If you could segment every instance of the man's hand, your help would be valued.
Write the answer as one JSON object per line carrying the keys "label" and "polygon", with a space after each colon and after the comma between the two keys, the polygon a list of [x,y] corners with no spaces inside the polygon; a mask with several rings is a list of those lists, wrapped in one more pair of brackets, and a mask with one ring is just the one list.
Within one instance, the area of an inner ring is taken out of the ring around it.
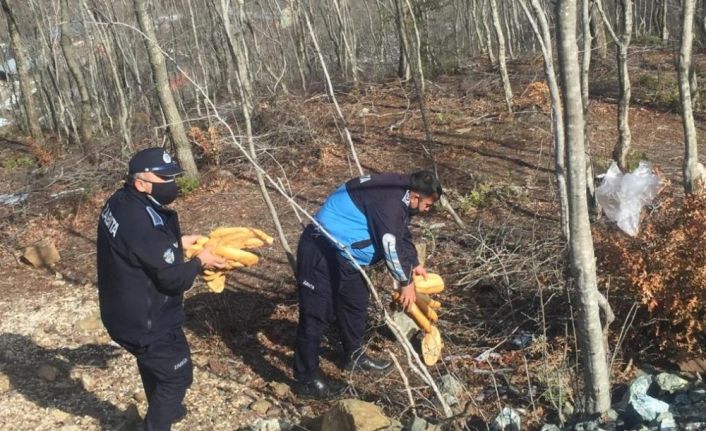
{"label": "man's hand", "polygon": [[181,240],[182,248],[185,250],[195,244],[197,240],[202,236],[198,235],[182,235]]}
{"label": "man's hand", "polygon": [[421,264],[412,269],[413,275],[422,276],[426,281],[428,278],[428,274],[424,267]]}
{"label": "man's hand", "polygon": [[210,249],[202,249],[195,257],[199,259],[201,263],[202,268],[207,269],[219,269],[224,268],[226,264],[226,260],[223,258],[214,254]]}
{"label": "man's hand", "polygon": [[416,292],[415,287],[413,282],[406,286],[401,288],[400,292],[399,301],[402,306],[406,310],[413,304],[415,303],[416,299]]}

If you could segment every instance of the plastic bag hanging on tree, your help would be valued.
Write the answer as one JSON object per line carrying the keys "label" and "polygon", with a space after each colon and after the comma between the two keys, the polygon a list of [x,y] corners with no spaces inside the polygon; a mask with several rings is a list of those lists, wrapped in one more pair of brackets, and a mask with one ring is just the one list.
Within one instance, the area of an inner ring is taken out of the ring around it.
{"label": "plastic bag hanging on tree", "polygon": [[601,183],[596,190],[596,197],[605,214],[611,220],[617,223],[618,227],[626,233],[632,236],[636,236],[639,230],[640,214],[643,207],[650,204],[659,191],[659,177],[653,173],[649,162],[640,161],[639,165],[633,172],[626,174],[622,173],[614,161],[604,176]]}

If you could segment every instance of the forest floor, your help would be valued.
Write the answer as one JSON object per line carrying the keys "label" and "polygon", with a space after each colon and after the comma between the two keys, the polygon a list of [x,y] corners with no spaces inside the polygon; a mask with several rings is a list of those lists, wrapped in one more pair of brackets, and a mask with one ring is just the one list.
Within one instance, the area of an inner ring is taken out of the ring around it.
{"label": "forest floor", "polygon": [[[444,276],[448,289],[439,295],[444,307],[438,324],[445,341],[444,359],[430,370],[435,377],[451,373],[467,387],[449,427],[483,428],[505,404],[519,409],[530,429],[554,420],[575,402],[577,388],[570,377],[574,364],[559,226],[548,103],[541,85],[541,63],[534,59],[511,64],[517,114],[505,114],[497,74],[481,61],[455,75],[436,77],[427,84],[427,105],[435,142],[426,144],[416,104],[396,81],[362,85],[356,94],[339,94],[363,168],[368,172],[407,171],[430,167],[425,149],[434,154],[448,198],[468,227],[461,230],[443,210],[412,220],[414,238],[427,244],[427,268]],[[23,204],[0,208],[0,430],[123,429],[137,410],[144,416],[146,405],[133,357],[112,345],[98,318],[95,264],[95,228],[101,204],[120,184],[125,165],[108,156],[94,169],[73,154],[66,154],[50,167],[38,168],[24,147],[0,142],[0,193],[30,192]],[[226,291],[213,295],[200,280],[185,296],[186,331],[193,353],[195,379],[185,401],[190,413],[174,430],[226,430],[243,428],[262,418],[281,418],[315,428],[314,418],[326,411],[330,403],[301,401],[291,394],[291,359],[297,319],[296,287],[284,253],[276,245],[261,251],[261,263],[249,270],[230,274]],[[301,206],[313,212],[334,186],[356,175],[325,97],[289,97],[261,103],[256,121],[262,147],[260,159],[270,174],[281,178]],[[204,178],[199,188],[176,201],[183,232],[205,234],[219,225],[243,225],[274,231],[251,168],[236,151],[211,140],[216,150],[201,155]],[[665,78],[652,82],[672,53],[637,52],[633,58],[634,100],[630,114],[635,158],[646,157],[677,190],[681,181],[682,125]],[[412,415],[397,370],[386,376],[344,375],[337,366],[336,334],[332,330],[322,351],[324,372],[349,382],[349,395],[380,404],[388,415],[404,419]],[[597,174],[605,171],[616,137],[616,81],[614,64],[596,65],[588,131]],[[62,255],[54,270],[34,269],[19,260],[23,248],[42,238],[51,238]],[[371,308],[369,347],[375,355],[403,354],[380,322],[379,312]],[[281,197],[274,197],[289,243],[294,249],[302,227],[290,206]],[[631,356],[619,351],[612,369],[616,383],[632,377]],[[421,403],[418,413],[429,418],[441,418],[431,401]],[[418,399],[431,398],[431,391],[413,378],[411,384]],[[389,290],[390,283],[379,267],[373,271],[380,290]],[[106,142],[104,154],[116,154]]]}

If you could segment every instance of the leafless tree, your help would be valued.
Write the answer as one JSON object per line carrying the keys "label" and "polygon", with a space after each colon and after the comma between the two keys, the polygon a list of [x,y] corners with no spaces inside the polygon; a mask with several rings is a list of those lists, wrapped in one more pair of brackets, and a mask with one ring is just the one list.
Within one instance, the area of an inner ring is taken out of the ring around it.
{"label": "leafless tree", "polygon": [[610,409],[610,385],[607,358],[603,337],[603,332],[599,312],[599,294],[597,286],[595,258],[586,195],[586,168],[584,144],[584,122],[577,40],[577,0],[559,0],[556,9],[556,20],[558,28],[558,50],[567,152],[567,178],[569,198],[569,228],[570,232],[569,249],[570,261],[578,309],[576,323],[584,373],[584,410],[590,413],[599,413]]}
{"label": "leafless tree", "polygon": [[570,238],[569,219],[569,207],[566,180],[565,158],[566,158],[564,122],[561,101],[561,96],[554,67],[553,44],[547,17],[545,12],[538,0],[530,0],[534,15],[527,7],[524,0],[519,1],[531,25],[540,45],[544,61],[545,74],[550,92],[552,112],[552,120],[555,157],[555,172],[559,193],[562,231],[567,242]]}
{"label": "leafless tree", "polygon": [[685,193],[694,193],[703,188],[706,177],[706,170],[698,160],[698,154],[697,137],[692,106],[692,95],[690,83],[691,63],[693,39],[693,28],[695,0],[683,0],[682,25],[678,67],[679,88],[682,111],[682,119],[684,131],[685,147],[685,153],[683,167],[683,176]]}
{"label": "leafless tree", "polygon": [[170,88],[164,55],[159,47],[156,34],[152,20],[147,10],[147,0],[133,0],[136,16],[141,30],[145,36],[144,41],[147,51],[161,108],[166,120],[169,134],[176,148],[177,156],[187,175],[192,178],[198,178],[198,171],[191,150],[189,141],[186,135],[182,118],[179,112]]}
{"label": "leafless tree", "polygon": [[38,113],[33,94],[35,90],[31,76],[29,59],[24,40],[19,28],[17,16],[15,12],[17,7],[17,3],[8,3],[13,0],[0,0],[1,5],[6,17],[11,46],[15,54],[18,78],[24,113],[24,117],[26,128],[37,145],[43,146],[43,135]]}
{"label": "leafless tree", "polygon": [[628,68],[628,49],[631,40],[633,29],[633,4],[632,0],[618,0],[619,18],[621,25],[621,32],[619,36],[614,31],[603,9],[601,0],[596,0],[596,4],[607,28],[617,46],[617,55],[619,86],[618,117],[617,115],[618,135],[618,140],[613,152],[613,158],[618,164],[621,170],[625,171],[627,168],[627,157],[629,153],[631,145],[631,132],[629,124],[629,108],[631,96],[631,87]]}
{"label": "leafless tree", "polygon": [[496,0],[489,0],[493,25],[495,32],[498,49],[498,64],[502,82],[505,97],[505,101],[508,112],[512,113],[513,98],[511,86],[507,70],[505,37],[500,22]]}
{"label": "leafless tree", "polygon": [[85,153],[94,164],[97,160],[97,155],[93,141],[93,125],[96,117],[101,115],[94,115],[88,86],[70,35],[70,27],[71,19],[68,0],[61,0],[61,47],[68,66],[69,71],[75,82],[80,96],[80,104],[79,139]]}

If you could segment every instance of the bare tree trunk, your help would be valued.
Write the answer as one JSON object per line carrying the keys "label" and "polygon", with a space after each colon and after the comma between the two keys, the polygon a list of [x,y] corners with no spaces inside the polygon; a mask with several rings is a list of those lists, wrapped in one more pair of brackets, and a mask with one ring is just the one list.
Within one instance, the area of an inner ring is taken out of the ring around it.
{"label": "bare tree trunk", "polygon": [[347,9],[347,5],[342,5],[339,3],[343,0],[333,0],[333,4],[340,33],[345,52],[345,56],[350,65],[353,80],[355,85],[357,86],[359,81],[358,74],[358,65],[357,61],[355,33],[352,29],[352,22],[348,18],[346,13]]}
{"label": "bare tree trunk", "polygon": [[[253,161],[257,164],[257,155],[252,130],[253,95],[252,88],[252,77],[249,68],[249,53],[244,31],[245,25],[243,0],[237,0],[239,4],[236,17],[239,31],[235,35],[230,20],[230,0],[221,0],[221,17],[227,37],[231,55],[236,65],[236,81],[240,95],[242,112],[245,122],[249,153]],[[268,193],[264,177],[260,170],[256,168],[256,174],[261,193],[270,213],[272,220],[292,271],[296,272],[296,260],[287,239],[279,219],[277,211]]]}
{"label": "bare tree trunk", "polygon": [[678,67],[679,86],[682,109],[682,115],[685,143],[685,154],[683,166],[684,188],[686,193],[694,193],[703,188],[706,173],[703,166],[698,161],[698,155],[697,138],[692,107],[690,82],[691,62],[693,39],[693,28],[695,0],[683,0],[682,28]]}
{"label": "bare tree trunk", "polygon": [[661,38],[663,42],[668,42],[670,35],[668,27],[668,0],[662,0],[662,12],[661,19],[662,23],[661,34]]}
{"label": "bare tree trunk", "polygon": [[595,2],[595,0],[590,0],[590,8],[591,20],[590,18],[591,31],[594,43],[593,45],[602,61],[607,59],[607,41],[604,24]]}
{"label": "bare tree trunk", "polygon": [[147,4],[146,0],[133,0],[136,16],[141,30],[145,35],[144,42],[146,46],[160,104],[164,113],[168,127],[169,134],[175,146],[178,159],[187,176],[193,178],[198,178],[198,172],[182,120],[169,85],[169,81],[164,56],[158,44],[153,24],[151,18],[146,10]]}
{"label": "bare tree trunk", "polygon": [[505,39],[499,18],[496,0],[489,0],[492,17],[492,20],[495,31],[498,48],[498,64],[503,86],[505,98],[506,106],[509,113],[512,114],[513,104],[513,97],[512,90],[507,70],[505,48]]}
{"label": "bare tree trunk", "polygon": [[94,26],[103,48],[110,67],[113,86],[116,92],[116,97],[118,101],[120,112],[118,120],[123,141],[121,148],[121,155],[126,156],[134,151],[129,123],[130,113],[125,89],[123,88],[125,79],[120,76],[113,42],[109,37],[103,26],[99,25],[94,16],[88,8],[88,5],[82,1],[81,3],[91,21],[90,22]]}
{"label": "bare tree trunk", "polygon": [[70,15],[68,8],[68,0],[61,0],[61,36],[60,43],[70,72],[77,86],[81,100],[81,113],[78,127],[79,131],[79,140],[88,159],[92,163],[97,163],[98,157],[93,141],[93,113],[90,95],[83,72],[73,45],[69,32]]}
{"label": "bare tree trunk", "polygon": [[[477,45],[480,53],[484,54],[486,49],[489,49],[486,45],[486,39],[481,31],[482,26],[479,23],[480,19],[478,17],[477,8],[478,0],[465,0],[470,2],[470,21],[474,24],[472,24],[474,29],[477,41]],[[483,8],[482,0],[480,7]]]}
{"label": "bare tree trunk", "polygon": [[[423,84],[425,80],[424,71],[421,60],[421,51],[419,44],[421,43],[412,5],[410,0],[405,0],[406,5],[411,16],[415,34],[415,41],[416,45],[414,51],[417,55],[415,72],[410,73],[412,80],[415,87],[417,103],[418,103],[425,133],[427,146],[423,146],[423,149],[430,159],[433,165],[434,174],[438,177],[437,168],[433,149],[434,143],[425,105],[425,87]],[[440,203],[449,213],[459,227],[464,228],[465,225],[446,198],[443,194],[440,199]],[[412,63],[410,56],[410,51],[407,51],[407,59],[408,63]]]}
{"label": "bare tree trunk", "polygon": [[553,54],[551,34],[546,14],[538,0],[531,0],[531,5],[537,18],[536,22],[526,5],[524,0],[520,0],[520,4],[529,20],[542,51],[544,62],[544,70],[550,92],[552,112],[552,118],[555,159],[555,174],[558,186],[560,206],[562,231],[568,243],[570,239],[569,220],[569,207],[566,181],[565,160],[565,135],[561,98],[553,63]]}
{"label": "bare tree trunk", "polygon": [[310,20],[308,11],[304,10],[303,12],[305,17],[307,27],[321,65],[327,84],[328,93],[334,106],[337,117],[343,130],[344,135],[348,144],[351,155],[360,174],[362,176],[364,172],[360,164],[354,144],[344,116],[336,99],[329,73],[322,52],[321,52],[315,32]]}
{"label": "bare tree trunk", "polygon": [[628,49],[632,35],[633,25],[632,0],[620,0],[620,4],[622,12],[621,16],[623,24],[622,33],[618,44],[617,57],[619,72],[619,80],[620,92],[618,106],[618,124],[619,140],[613,152],[613,158],[618,162],[618,166],[625,172],[627,169],[627,157],[629,153],[631,144],[631,132],[629,122],[629,107],[631,96],[631,87],[628,68]]}
{"label": "bare tree trunk", "polygon": [[[411,19],[414,38],[414,47],[415,57],[414,55],[416,69],[418,73],[415,83],[418,91],[421,96],[422,103],[426,87],[422,57],[422,42],[419,29],[413,8],[413,7],[409,0],[405,0]],[[408,62],[411,62],[411,58],[408,54]],[[427,121],[424,117],[423,121]],[[423,112],[422,115],[426,115]],[[404,19],[404,14],[402,16]]]}
{"label": "bare tree trunk", "polygon": [[26,129],[30,134],[37,145],[43,146],[43,135],[39,121],[39,117],[34,100],[31,74],[29,70],[30,65],[22,36],[21,36],[15,15],[7,0],[0,0],[0,4],[5,14],[7,21],[8,29],[10,36],[10,44],[15,54],[16,64],[21,96],[25,114]]}
{"label": "bare tree trunk", "polygon": [[613,151],[613,158],[618,164],[621,170],[625,171],[627,167],[626,162],[630,150],[631,140],[631,133],[629,123],[629,106],[631,95],[631,88],[627,61],[628,59],[627,55],[633,29],[632,0],[619,0],[617,6],[620,12],[619,21],[622,21],[622,31],[620,37],[618,37],[609,22],[602,6],[601,0],[596,0],[596,4],[602,17],[604,22],[617,46],[617,60],[619,72],[619,85],[620,91],[618,105],[618,114],[617,118],[618,132],[618,141]]}
{"label": "bare tree trunk", "polygon": [[[589,95],[589,76],[592,54],[591,16],[590,7],[590,0],[581,0],[582,10],[583,55],[582,62],[582,74],[581,78],[582,90],[582,103],[584,114],[584,121],[587,126],[590,114],[589,107],[590,102]],[[587,132],[585,134],[586,162],[587,160],[586,172],[587,196],[590,206],[595,209],[598,204],[595,195],[595,190],[593,166],[591,155],[591,147]],[[601,27],[602,29],[602,21],[600,21]]]}
{"label": "bare tree trunk", "polygon": [[485,1],[481,0],[484,2],[481,5],[482,18],[481,21],[482,21],[486,37],[487,52],[489,60],[492,65],[495,65],[497,61],[493,50],[491,31],[487,23],[487,14],[485,5]]}
{"label": "bare tree trunk", "polygon": [[571,267],[576,290],[578,308],[577,335],[583,361],[585,393],[586,398],[584,408],[587,413],[600,413],[610,409],[610,386],[607,360],[599,311],[595,259],[585,192],[586,188],[586,168],[584,148],[584,122],[580,83],[580,74],[576,33],[577,29],[577,0],[559,0],[557,4],[558,49],[566,135],[569,201],[569,221],[570,235],[569,248]]}
{"label": "bare tree trunk", "polygon": [[398,73],[398,77],[407,82],[411,77],[411,72],[408,60],[409,47],[404,20],[404,8],[400,5],[401,0],[390,0],[393,2],[395,10],[395,20],[399,41]]}

